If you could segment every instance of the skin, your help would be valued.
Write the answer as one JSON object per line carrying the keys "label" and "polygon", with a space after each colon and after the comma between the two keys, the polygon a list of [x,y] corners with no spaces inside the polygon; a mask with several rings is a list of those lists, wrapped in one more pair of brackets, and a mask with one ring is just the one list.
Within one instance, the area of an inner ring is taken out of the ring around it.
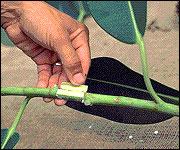
{"label": "skin", "polygon": [[[10,40],[37,64],[38,80],[37,87],[46,88],[53,87],[56,83],[60,88],[62,81],[70,81],[74,85],[79,85],[84,84],[90,65],[91,61],[90,57],[89,40],[89,33],[87,27],[82,23],[77,21],[71,17],[44,2],[40,1],[1,1],[1,26],[7,34]],[[67,101],[62,99],[42,98],[46,102],[50,102],[54,99],[54,103],[58,106],[64,105]],[[57,62],[62,65],[56,65]]]}

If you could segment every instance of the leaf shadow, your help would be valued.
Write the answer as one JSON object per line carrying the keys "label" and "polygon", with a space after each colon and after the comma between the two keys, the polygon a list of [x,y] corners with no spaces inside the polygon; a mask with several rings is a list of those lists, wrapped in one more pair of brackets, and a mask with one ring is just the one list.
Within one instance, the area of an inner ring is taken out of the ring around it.
{"label": "leaf shadow", "polygon": [[[105,118],[114,121],[122,123],[133,124],[149,124],[156,123],[164,121],[173,117],[174,116],[156,112],[125,107],[110,106],[100,105],[86,106],[79,102],[69,101],[65,104],[69,107],[85,113],[87,113]],[[88,74],[88,78],[97,79],[117,83],[134,87],[144,89],[146,90],[146,86],[144,82],[143,75],[140,74],[132,70],[126,66],[122,63],[112,58],[106,57],[99,57],[92,60],[91,66]],[[88,85],[88,92],[93,93],[109,95],[123,96],[141,99],[144,99],[153,101],[151,97],[148,93],[142,92],[135,90],[104,83],[103,83],[86,79],[86,85]],[[151,79],[152,86],[157,93],[167,94],[172,96],[179,97],[179,92],[176,90],[166,86],[156,81]],[[164,101],[175,104],[178,104],[178,102],[173,102],[167,98],[161,97]]]}

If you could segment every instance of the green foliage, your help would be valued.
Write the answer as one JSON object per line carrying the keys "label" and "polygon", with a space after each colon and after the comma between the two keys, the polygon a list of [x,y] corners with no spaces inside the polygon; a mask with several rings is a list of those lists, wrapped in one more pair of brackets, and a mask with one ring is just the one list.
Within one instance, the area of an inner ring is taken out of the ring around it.
{"label": "green foliage", "polygon": [[[88,7],[89,8],[92,15],[95,20],[99,25],[101,27],[108,33],[120,41],[129,44],[133,44],[137,43],[136,38],[135,28],[133,22],[133,20],[131,16],[130,8],[128,2],[129,1],[87,1]],[[131,6],[132,5],[135,18],[139,31],[143,37],[145,31],[146,23],[147,2],[145,1],[135,1],[131,2]]]}
{"label": "green foliage", "polygon": [[14,44],[8,37],[4,30],[4,29],[1,28],[1,43],[7,46],[16,46]]}
{"label": "green foliage", "polygon": [[75,19],[77,20],[80,14],[79,7],[80,7],[79,2],[82,4],[86,13],[86,16],[90,14],[86,3],[84,2],[86,1],[44,1],[47,3],[51,5],[61,11],[69,15]]}
{"label": "green foliage", "polygon": [[[14,132],[6,144],[4,148],[5,149],[13,149],[14,147],[18,142],[20,138],[20,135],[16,132]],[[1,149],[2,147],[2,146],[4,143],[7,137],[9,129],[1,129]]]}

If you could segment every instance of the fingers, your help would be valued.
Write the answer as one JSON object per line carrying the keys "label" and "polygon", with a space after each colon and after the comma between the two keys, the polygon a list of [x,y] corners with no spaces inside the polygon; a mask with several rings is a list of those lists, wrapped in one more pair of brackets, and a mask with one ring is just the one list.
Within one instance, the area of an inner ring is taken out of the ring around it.
{"label": "fingers", "polygon": [[37,87],[43,88],[47,88],[48,86],[48,81],[51,75],[52,75],[51,70],[51,65],[47,64],[43,64],[45,65],[39,65],[37,66],[38,74],[38,80]]}
{"label": "fingers", "polygon": [[[50,76],[52,75],[51,70],[51,65],[45,64],[47,65],[39,65],[37,66],[38,74],[38,80],[37,87],[42,88],[47,88],[49,83]],[[46,102],[51,102],[52,100],[52,98],[44,98],[42,99]]]}
{"label": "fingers", "polygon": [[[65,71],[62,71],[61,76],[61,78],[59,78],[59,88],[63,81],[68,81],[68,71],[70,71],[69,75],[71,76],[71,75],[75,74],[73,78],[74,81],[71,80],[71,77],[69,78],[72,83],[75,82],[74,84],[77,85],[79,85],[76,83],[83,84],[85,80],[81,82],[80,75],[74,73],[78,73],[80,71],[79,73],[83,73],[82,74],[84,79],[85,78],[86,78],[90,65],[91,61],[91,59],[89,47],[89,36],[88,29],[83,27],[84,28],[78,28],[74,33],[70,35],[70,41],[72,45],[74,50],[76,54],[75,54],[77,58],[75,59],[78,60],[76,64],[75,62],[77,61],[74,61],[75,64],[71,65],[71,63],[67,64],[67,66],[66,66],[63,64],[66,71],[67,72],[65,73]],[[56,99],[55,98],[54,103],[58,106],[64,105],[67,101],[66,100],[62,100]],[[54,67],[54,71],[56,70]],[[80,70],[78,70],[79,68]],[[72,67],[69,67],[70,66]],[[66,74],[67,73],[67,76]]]}
{"label": "fingers", "polygon": [[79,85],[84,84],[84,83],[86,79],[86,75],[88,71],[90,64],[90,55],[88,41],[88,36],[84,28],[85,27],[81,27],[79,28],[69,36],[67,32],[65,30],[64,32],[64,36],[66,36],[66,38],[62,39],[60,39],[55,42],[56,46],[53,46],[57,48],[54,50],[58,53],[63,65],[63,67],[71,83],[75,85]]}
{"label": "fingers", "polygon": [[[60,89],[62,82],[68,82],[69,81],[67,76],[64,70],[61,68],[62,70],[62,72],[58,74],[59,76],[57,83],[57,84]],[[54,102],[56,106],[60,106],[64,105],[67,101],[68,100],[60,99],[54,99]],[[56,69],[56,66],[53,70],[53,74]],[[57,75],[56,73],[55,75]],[[52,84],[53,86],[53,83]]]}
{"label": "fingers", "polygon": [[63,64],[63,66],[67,75],[69,79],[72,84],[77,85],[83,84],[85,80],[85,75],[84,77],[83,70],[81,64],[81,62],[77,54],[72,46],[69,42],[70,41],[65,41],[63,45],[59,46],[57,52],[60,56],[61,60]]}
{"label": "fingers", "polygon": [[[65,81],[69,81],[73,84],[75,85],[79,85],[84,83],[90,66],[90,61],[91,61],[90,57],[90,53],[88,41],[88,34],[86,29],[82,28],[78,28],[77,30],[70,35],[70,37],[63,38],[59,38],[60,41],[57,40],[54,44],[56,45],[52,47],[56,49],[53,50],[58,53],[59,59],[62,63],[62,66],[58,66],[54,65],[53,68],[53,75],[47,77],[46,79],[50,80],[48,81],[50,82],[46,83],[47,88],[51,88],[52,87],[56,84],[60,87],[62,82]],[[66,100],[56,99],[54,99],[54,103],[58,106],[66,104]],[[53,100],[52,98],[44,98],[44,102],[49,102]],[[43,75],[38,78],[43,78]],[[39,82],[42,83],[41,79]]]}
{"label": "fingers", "polygon": [[73,46],[75,50],[78,55],[79,59],[80,59],[84,74],[85,74],[85,76],[87,75],[91,62],[91,57],[89,45],[89,34],[88,30],[85,25],[83,28],[79,28],[77,31],[70,35],[70,38]]}
{"label": "fingers", "polygon": [[[54,86],[54,85],[58,85],[59,89],[60,87],[62,82],[65,81],[69,81],[66,74],[61,65],[56,65],[56,64],[55,62],[51,69],[51,65],[38,65],[38,70],[39,78],[38,82],[37,87],[44,88],[50,88]],[[52,101],[53,99],[55,104],[55,105],[59,106],[64,105],[67,101],[68,100],[59,99],[47,98],[43,98],[43,101],[48,103]],[[53,67],[53,71],[52,69]]]}

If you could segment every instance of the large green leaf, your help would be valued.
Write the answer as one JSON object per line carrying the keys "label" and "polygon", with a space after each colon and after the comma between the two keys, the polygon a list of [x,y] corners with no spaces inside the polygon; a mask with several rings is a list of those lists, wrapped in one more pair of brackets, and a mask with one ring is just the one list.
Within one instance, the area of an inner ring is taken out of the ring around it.
{"label": "large green leaf", "polygon": [[[97,23],[109,34],[122,42],[129,44],[133,44],[137,43],[135,29],[133,22],[133,20],[128,2],[129,1],[87,1],[88,7],[91,13],[91,14]],[[146,23],[147,1],[131,1],[131,3],[133,10],[138,29],[142,36],[144,35],[146,24]]]}
{"label": "large green leaf", "polygon": [[147,65],[145,47],[143,39],[144,31],[145,33],[146,22],[147,2],[145,1],[94,1],[87,1],[88,5],[92,14],[99,25],[106,31],[120,41],[129,44],[138,44],[140,50],[142,63],[142,67],[144,79],[146,86],[150,94],[154,99],[158,106],[159,105],[164,105],[165,103],[156,93],[153,88],[149,77]]}
{"label": "large green leaf", "polygon": [[[20,138],[20,135],[16,132],[15,131],[8,141],[4,148],[5,149],[13,149],[14,147],[18,142]],[[8,130],[9,129],[1,129],[1,148],[7,136]]]}

